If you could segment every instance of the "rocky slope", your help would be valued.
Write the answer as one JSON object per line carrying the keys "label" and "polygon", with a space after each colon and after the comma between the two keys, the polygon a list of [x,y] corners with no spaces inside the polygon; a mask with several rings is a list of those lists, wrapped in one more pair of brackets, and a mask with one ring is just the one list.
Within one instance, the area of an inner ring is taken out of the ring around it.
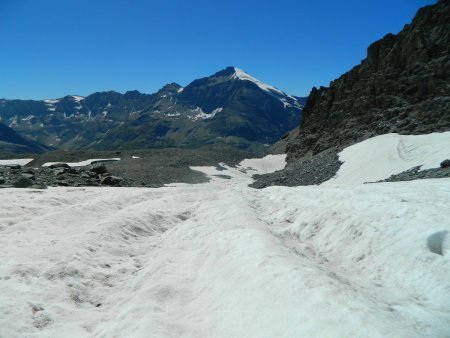
{"label": "rocky slope", "polygon": [[[273,180],[278,184],[295,184],[300,181],[297,172],[303,172],[299,163],[322,152],[335,153],[347,146],[374,136],[393,132],[403,134],[422,134],[450,130],[450,1],[439,1],[437,4],[420,9],[410,25],[406,25],[398,35],[389,34],[369,46],[366,59],[360,64],[331,83],[329,87],[313,88],[305,105],[301,125],[282,141],[286,146],[288,165],[285,172],[276,174]],[[339,167],[336,156],[321,156],[327,160],[317,164],[319,169]],[[307,181],[311,184],[319,183],[324,180],[319,178]],[[319,176],[332,177],[333,171]],[[276,183],[265,182],[263,186]]]}
{"label": "rocky slope", "polygon": [[41,153],[52,149],[36,142],[23,137],[10,128],[1,123],[0,124],[0,152],[23,153]]}
{"label": "rocky slope", "polygon": [[282,135],[293,128],[298,124],[303,106],[301,98],[290,96],[275,88],[261,82],[237,68],[229,67],[211,76],[196,80],[184,88],[175,83],[168,84],[154,94],[143,94],[137,91],[130,91],[123,94],[112,91],[92,94],[86,97],[69,96],[59,99],[39,101],[21,100],[0,100],[0,116],[2,121],[29,138],[48,145],[62,149],[92,149],[101,150],[178,147],[194,148],[208,144],[225,143],[244,148],[274,143]]}

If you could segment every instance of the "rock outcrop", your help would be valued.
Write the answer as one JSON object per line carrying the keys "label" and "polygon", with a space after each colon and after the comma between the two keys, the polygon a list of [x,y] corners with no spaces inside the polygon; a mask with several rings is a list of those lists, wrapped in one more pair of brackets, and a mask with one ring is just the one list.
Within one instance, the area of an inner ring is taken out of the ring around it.
{"label": "rock outcrop", "polygon": [[450,130],[450,0],[441,0],[437,4],[420,9],[410,25],[406,25],[398,35],[389,34],[369,46],[366,59],[360,64],[331,83],[329,87],[313,88],[306,103],[300,127],[287,138],[288,163],[306,155],[313,155],[331,148],[341,149],[349,145],[377,135],[393,132],[404,134],[422,134]]}
{"label": "rock outcrop", "polygon": [[[290,186],[319,184],[333,177],[341,165],[337,153],[346,147],[374,136],[389,133],[412,134],[423,134],[450,130],[450,0],[441,0],[437,4],[420,9],[410,25],[406,25],[398,35],[389,34],[369,46],[366,59],[360,64],[331,83],[329,87],[313,88],[304,107],[300,126],[284,136],[272,149],[273,153],[287,152],[287,165],[284,170],[266,175],[258,175],[252,186],[258,188],[274,185],[285,185]],[[445,170],[430,170],[425,174],[413,172],[408,172],[392,179],[410,179],[440,177],[448,177]]]}

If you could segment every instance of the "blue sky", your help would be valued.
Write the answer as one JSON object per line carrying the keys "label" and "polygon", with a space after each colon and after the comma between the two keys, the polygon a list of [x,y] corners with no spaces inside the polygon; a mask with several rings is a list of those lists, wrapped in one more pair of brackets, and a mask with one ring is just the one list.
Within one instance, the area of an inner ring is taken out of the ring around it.
{"label": "blue sky", "polygon": [[360,62],[365,57],[367,45],[390,32],[397,33],[412,19],[418,8],[437,1],[417,0],[381,0],[373,1],[351,0],[276,0],[89,0],[0,0],[0,98],[42,99],[59,97],[69,94],[87,95],[95,91],[114,90],[121,92],[135,89],[147,93],[155,92],[166,83],[173,82],[186,85],[194,79],[210,75],[230,65],[242,68],[252,75],[291,94],[307,95],[313,86],[325,85]]}

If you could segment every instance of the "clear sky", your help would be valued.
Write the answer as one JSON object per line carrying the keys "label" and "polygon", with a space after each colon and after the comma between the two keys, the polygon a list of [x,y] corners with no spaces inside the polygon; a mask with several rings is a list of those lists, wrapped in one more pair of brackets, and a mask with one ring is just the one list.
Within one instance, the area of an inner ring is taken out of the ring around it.
{"label": "clear sky", "polygon": [[275,0],[4,0],[0,0],[0,98],[40,99],[61,97],[67,94],[87,95],[95,91],[114,90],[121,92],[135,89],[147,93],[155,92],[166,83],[175,82],[185,86],[194,79],[210,75],[230,65],[243,69],[252,75],[293,95],[306,96],[313,86],[325,85],[360,62],[366,55],[367,45],[390,32],[397,33],[412,19],[419,7],[437,2],[430,0]]}

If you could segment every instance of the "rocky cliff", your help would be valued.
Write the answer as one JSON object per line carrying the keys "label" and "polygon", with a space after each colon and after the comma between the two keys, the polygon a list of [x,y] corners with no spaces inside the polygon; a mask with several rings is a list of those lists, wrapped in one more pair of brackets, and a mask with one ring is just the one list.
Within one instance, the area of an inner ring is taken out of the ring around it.
{"label": "rocky cliff", "polygon": [[389,34],[369,46],[367,52],[367,57],[360,64],[330,83],[330,87],[313,88],[304,107],[300,126],[288,134],[272,148],[273,152],[287,152],[287,165],[285,170],[272,174],[260,176],[252,186],[259,188],[271,185],[304,185],[319,184],[333,177],[340,166],[337,153],[347,146],[377,135],[389,133],[412,134],[422,134],[450,130],[450,1],[442,0],[434,5],[420,9],[410,25],[406,25],[398,35]]}
{"label": "rocky cliff", "polygon": [[313,88],[306,103],[300,128],[290,135],[287,145],[288,161],[292,161],[305,155],[318,153],[331,148],[339,149],[372,136],[393,132],[404,134],[420,134],[446,130],[450,129],[450,9],[450,0],[441,0],[437,4],[420,9],[410,25],[406,25],[398,35],[389,34],[369,46],[367,52],[367,58],[360,64],[331,83],[329,87]]}

